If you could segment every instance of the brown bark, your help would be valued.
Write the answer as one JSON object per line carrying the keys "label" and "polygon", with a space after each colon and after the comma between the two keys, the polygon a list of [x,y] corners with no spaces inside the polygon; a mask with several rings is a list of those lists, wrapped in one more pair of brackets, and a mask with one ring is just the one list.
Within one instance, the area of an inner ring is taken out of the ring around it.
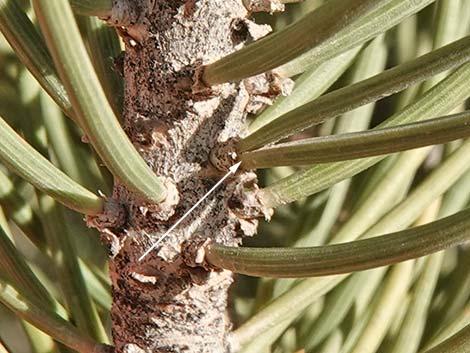
{"label": "brown bark", "polygon": [[[227,292],[233,278],[230,272],[206,268],[201,262],[203,244],[209,240],[231,245],[239,244],[242,236],[255,234],[257,224],[255,218],[266,211],[262,210],[256,197],[256,181],[254,173],[240,170],[226,182],[142,262],[137,260],[142,253],[220,179],[234,162],[233,140],[242,134],[247,111],[252,110],[271,98],[272,90],[265,76],[240,83],[225,84],[210,89],[194,90],[196,69],[241,47],[256,26],[246,20],[248,14],[241,0],[156,0],[136,2],[132,12],[125,17],[128,25],[121,31],[126,44],[126,55],[124,65],[125,89],[125,128],[137,148],[151,167],[167,183],[168,195],[163,204],[153,205],[137,198],[117,182],[112,201],[122,205],[126,215],[120,226],[101,230],[112,255],[110,267],[113,287],[113,302],[112,313],[114,342],[117,352],[207,352],[220,353],[232,351],[229,336],[231,325],[226,313]],[[119,14],[110,21],[118,22]]]}

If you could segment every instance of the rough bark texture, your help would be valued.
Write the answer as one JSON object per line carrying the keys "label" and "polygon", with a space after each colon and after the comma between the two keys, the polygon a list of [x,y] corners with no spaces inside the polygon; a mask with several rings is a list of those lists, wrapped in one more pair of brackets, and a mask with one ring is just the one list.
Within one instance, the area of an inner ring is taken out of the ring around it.
{"label": "rough bark texture", "polygon": [[138,199],[117,182],[112,202],[123,205],[125,215],[120,227],[101,227],[102,233],[109,246],[112,258],[110,268],[113,286],[113,302],[112,313],[114,342],[117,352],[205,352],[221,353],[233,351],[229,337],[231,325],[226,313],[227,292],[232,280],[231,272],[204,268],[202,246],[209,240],[231,245],[239,244],[242,236],[256,233],[256,217],[265,213],[256,197],[256,178],[252,172],[240,170],[230,178],[156,249],[140,263],[137,258],[220,179],[235,161],[233,142],[241,135],[247,111],[256,110],[278,92],[267,75],[239,83],[224,84],[210,89],[194,90],[196,69],[235,50],[266,29],[247,21],[248,14],[241,0],[144,0],[136,2],[131,14],[124,16],[129,24],[121,32],[126,43],[124,74],[126,86],[125,111],[125,128],[135,145],[155,172],[164,179],[168,189],[168,196],[163,204],[153,205]]}

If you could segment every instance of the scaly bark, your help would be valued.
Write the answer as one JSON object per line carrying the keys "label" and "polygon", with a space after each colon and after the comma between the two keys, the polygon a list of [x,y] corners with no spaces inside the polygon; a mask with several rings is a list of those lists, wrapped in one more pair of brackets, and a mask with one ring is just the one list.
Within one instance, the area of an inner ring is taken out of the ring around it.
{"label": "scaly bark", "polygon": [[[138,199],[117,182],[112,201],[108,205],[121,204],[126,214],[120,227],[100,226],[104,238],[110,247],[111,259],[110,270],[113,286],[113,334],[116,352],[203,352],[220,353],[233,351],[229,336],[231,325],[226,313],[227,292],[232,280],[231,272],[206,268],[203,263],[203,244],[210,240],[229,245],[239,244],[242,236],[256,233],[256,216],[266,214],[256,197],[256,177],[252,172],[239,170],[165,240],[160,246],[140,263],[138,257],[221,178],[235,161],[233,142],[242,134],[246,115],[271,99],[279,91],[268,74],[239,83],[230,83],[210,88],[201,87],[195,80],[198,68],[235,50],[267,29],[247,20],[248,13],[240,0],[148,0],[134,3],[133,9],[124,16],[114,13],[109,22],[116,24],[124,17],[128,24],[120,31],[127,46],[124,64],[125,92],[125,128],[136,147],[156,173],[166,181],[168,196],[163,204],[153,205]],[[119,6],[127,11],[131,7]]]}

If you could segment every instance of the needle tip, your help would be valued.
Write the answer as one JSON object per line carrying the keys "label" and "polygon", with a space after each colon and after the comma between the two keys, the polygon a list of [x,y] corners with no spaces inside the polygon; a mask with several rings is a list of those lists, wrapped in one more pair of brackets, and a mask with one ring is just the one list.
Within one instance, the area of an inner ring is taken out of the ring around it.
{"label": "needle tip", "polygon": [[230,167],[229,169],[231,173],[235,173],[241,164],[241,161],[237,163]]}

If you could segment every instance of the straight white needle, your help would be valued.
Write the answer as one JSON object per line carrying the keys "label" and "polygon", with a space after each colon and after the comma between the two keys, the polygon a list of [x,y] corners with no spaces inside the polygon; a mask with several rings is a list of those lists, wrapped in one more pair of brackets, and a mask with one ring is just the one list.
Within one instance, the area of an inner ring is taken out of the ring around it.
{"label": "straight white needle", "polygon": [[223,182],[230,174],[234,174],[237,170],[241,163],[240,161],[234,165],[230,167],[228,172],[224,175],[222,179],[217,182],[206,194],[187,211],[179,220],[175,223],[146,251],[140,257],[137,261],[141,261],[144,258],[156,247],[184,220],[187,216],[211,194],[214,190],[220,186]]}

